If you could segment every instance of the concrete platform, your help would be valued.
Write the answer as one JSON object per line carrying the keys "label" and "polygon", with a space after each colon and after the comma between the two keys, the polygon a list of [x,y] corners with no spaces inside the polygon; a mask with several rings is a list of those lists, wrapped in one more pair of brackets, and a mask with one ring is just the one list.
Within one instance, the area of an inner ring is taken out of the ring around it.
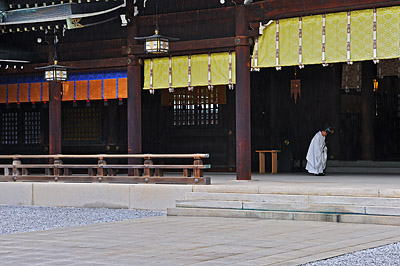
{"label": "concrete platform", "polygon": [[0,265],[138,265],[195,265],[202,266],[211,265],[215,266],[224,265],[297,265],[301,264],[400,241],[400,227],[396,226],[367,225],[292,221],[284,221],[204,217],[154,217],[142,219],[59,229],[0,236]]}
{"label": "concrete platform", "polygon": [[251,181],[237,181],[234,173],[205,173],[211,177],[211,185],[177,185],[155,184],[123,184],[101,183],[21,182],[0,182],[0,204],[17,205],[56,206],[125,208],[164,210],[175,207],[175,200],[183,200],[187,192],[240,193],[285,194],[295,195],[297,194],[318,195],[373,197],[381,197],[400,198],[400,175],[394,174],[334,174],[326,176],[313,176],[303,173],[293,173],[289,174],[279,173],[275,175],[267,174],[262,175],[253,174]]}
{"label": "concrete platform", "polygon": [[[239,218],[168,216],[109,223],[0,236],[0,265],[205,265],[296,265],[332,257],[400,241],[400,226],[364,224],[329,223],[324,222],[272,220]],[[111,207],[165,209],[175,205],[175,200],[183,200],[186,194],[193,191],[197,193],[211,192],[215,193],[228,192],[235,194],[254,192],[278,195],[298,195],[300,191],[316,197],[322,192],[334,195],[351,195],[356,194],[361,197],[400,198],[400,175],[336,175],[317,177],[300,174],[254,175],[252,181],[236,181],[234,174],[212,174],[212,186],[174,185],[134,185],[112,184],[29,183],[0,183],[0,204],[21,204],[34,205]]]}

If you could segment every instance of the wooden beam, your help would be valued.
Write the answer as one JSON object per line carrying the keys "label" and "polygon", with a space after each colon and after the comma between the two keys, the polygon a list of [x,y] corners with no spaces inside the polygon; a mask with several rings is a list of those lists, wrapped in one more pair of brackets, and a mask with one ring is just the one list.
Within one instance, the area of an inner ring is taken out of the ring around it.
{"label": "wooden beam", "polygon": [[[193,11],[181,12],[162,14],[157,14],[158,25],[184,24],[191,22],[201,23],[201,21],[218,20],[222,20],[227,18],[231,18],[235,16],[234,7],[222,7],[220,8],[206,9]],[[140,28],[143,27],[151,26],[154,28],[156,21],[156,15],[149,15],[147,16],[136,16],[136,22],[140,32]]]}
{"label": "wooden beam", "polygon": [[258,21],[259,22],[266,22],[272,19],[278,19],[327,13],[349,11],[363,9],[393,6],[396,5],[400,5],[400,0],[388,0],[384,1],[378,0],[327,0],[323,1],[307,0],[298,0],[294,2],[293,0],[263,0],[251,4],[246,7],[247,21],[252,22]]}
{"label": "wooden beam", "polygon": [[[222,51],[229,51],[234,49],[238,45],[251,45],[249,38],[245,36],[238,36],[236,37],[230,37],[214,39],[208,39],[191,41],[173,42],[170,43],[170,54],[174,55],[185,54],[189,52],[193,54],[198,53]],[[123,49],[125,54],[131,54],[143,56],[145,57],[144,46],[143,44],[138,44],[140,45],[124,46]],[[154,57],[154,55],[151,56]]]}
{"label": "wooden beam", "polygon": [[[118,69],[127,67],[128,63],[127,57],[121,57],[117,58],[112,58],[92,60],[73,61],[69,61],[65,62],[60,60],[59,65],[74,67],[75,69],[70,72],[85,70],[84,71],[103,69]],[[34,68],[49,65],[49,63],[42,63],[40,64],[30,64],[24,65],[24,70],[18,69],[9,69],[7,72],[8,75],[17,75],[22,73],[26,74],[39,73],[44,72],[41,70],[37,70]]]}

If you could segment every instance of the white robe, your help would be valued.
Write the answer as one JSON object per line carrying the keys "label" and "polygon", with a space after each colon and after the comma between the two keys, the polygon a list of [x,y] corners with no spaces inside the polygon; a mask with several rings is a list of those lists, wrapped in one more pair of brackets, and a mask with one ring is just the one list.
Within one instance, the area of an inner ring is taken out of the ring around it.
{"label": "white robe", "polygon": [[316,133],[316,134],[311,141],[306,158],[307,160],[306,171],[307,169],[309,173],[314,174],[318,174],[323,173],[325,168],[326,168],[327,154],[327,149],[325,141],[325,136],[322,135],[320,131]]}

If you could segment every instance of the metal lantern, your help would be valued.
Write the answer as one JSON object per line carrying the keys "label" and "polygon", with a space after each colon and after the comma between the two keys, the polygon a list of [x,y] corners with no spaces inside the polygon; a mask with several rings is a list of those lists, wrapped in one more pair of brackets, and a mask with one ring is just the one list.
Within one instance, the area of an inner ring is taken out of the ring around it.
{"label": "metal lantern", "polygon": [[53,65],[46,66],[42,67],[37,67],[34,69],[43,70],[45,71],[45,75],[44,77],[46,81],[50,82],[54,81],[55,82],[67,81],[67,69],[73,69],[73,67],[70,67],[58,65],[57,48],[57,44],[59,40],[56,29],[54,29],[53,35],[54,44],[53,42],[54,48]]}
{"label": "metal lantern", "polygon": [[159,31],[157,27],[154,32],[155,34],[151,36],[143,37],[135,37],[135,39],[140,40],[145,40],[145,52],[148,53],[158,54],[167,53],[169,52],[169,41],[172,40],[179,40],[179,38],[166,37],[159,34]]}
{"label": "metal lantern", "polygon": [[44,77],[46,81],[63,81],[67,80],[67,69],[71,67],[69,67],[58,65],[58,61],[56,60],[54,60],[54,64],[52,65],[47,66],[43,67],[38,67],[34,69],[40,69],[45,70],[45,77]]}
{"label": "metal lantern", "polygon": [[44,77],[46,81],[63,81],[67,80],[67,69],[68,67],[58,65],[58,64],[57,60],[55,60],[53,65],[43,67],[39,67],[35,69],[44,69],[45,71],[45,77]]}
{"label": "metal lantern", "polygon": [[154,35],[147,38],[146,37],[145,45],[145,49],[146,53],[153,53],[157,54],[162,53],[168,53],[169,51],[169,42],[168,38],[166,38],[160,35],[158,30],[155,30],[155,34]]}

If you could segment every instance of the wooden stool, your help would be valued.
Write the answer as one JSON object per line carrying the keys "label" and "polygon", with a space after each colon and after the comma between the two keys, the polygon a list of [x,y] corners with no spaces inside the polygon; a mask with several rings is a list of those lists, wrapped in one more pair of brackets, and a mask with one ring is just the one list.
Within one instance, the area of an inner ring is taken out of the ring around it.
{"label": "wooden stool", "polygon": [[265,153],[271,153],[272,161],[272,165],[271,174],[276,174],[277,172],[277,153],[281,151],[279,150],[258,150],[255,152],[259,153],[259,172],[260,174],[264,174],[265,172]]}

